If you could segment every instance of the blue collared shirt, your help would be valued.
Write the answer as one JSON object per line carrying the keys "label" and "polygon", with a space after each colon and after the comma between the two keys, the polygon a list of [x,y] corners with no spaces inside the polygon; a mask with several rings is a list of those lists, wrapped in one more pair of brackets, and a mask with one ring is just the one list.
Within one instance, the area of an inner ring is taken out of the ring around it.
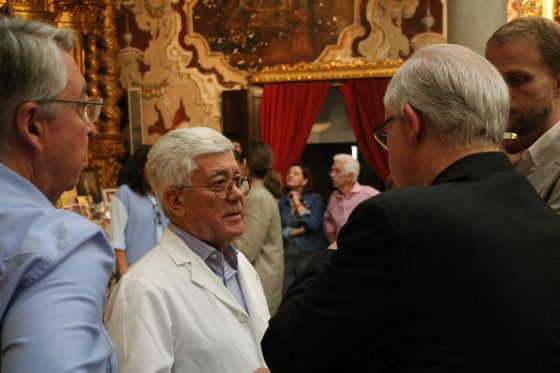
{"label": "blue collared shirt", "polygon": [[231,244],[227,246],[223,253],[197,238],[191,235],[173,223],[169,223],[169,227],[176,235],[182,239],[189,248],[201,258],[216,275],[247,313],[249,313],[237,274],[238,270],[237,250]]}
{"label": "blue collared shirt", "polygon": [[0,163],[0,321],[1,341],[0,372],[61,372],[65,371],[118,372],[117,357],[111,341],[101,322],[105,303],[105,293],[114,262],[114,255],[107,240],[98,226],[72,212],[55,209],[45,196],[30,182]]}

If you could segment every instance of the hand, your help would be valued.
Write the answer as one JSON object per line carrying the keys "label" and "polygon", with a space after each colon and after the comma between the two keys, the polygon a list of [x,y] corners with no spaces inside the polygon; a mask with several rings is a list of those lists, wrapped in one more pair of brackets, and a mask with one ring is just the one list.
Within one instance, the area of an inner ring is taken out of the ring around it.
{"label": "hand", "polygon": [[300,199],[301,197],[300,193],[295,191],[293,191],[289,193],[290,198],[291,206],[293,210],[297,210],[299,206],[301,203]]}
{"label": "hand", "polygon": [[292,237],[305,233],[306,230],[305,227],[301,226],[303,227],[293,228],[289,235],[289,237]]}
{"label": "hand", "polygon": [[260,367],[262,368],[258,368],[252,373],[270,373],[270,370],[268,368]]}

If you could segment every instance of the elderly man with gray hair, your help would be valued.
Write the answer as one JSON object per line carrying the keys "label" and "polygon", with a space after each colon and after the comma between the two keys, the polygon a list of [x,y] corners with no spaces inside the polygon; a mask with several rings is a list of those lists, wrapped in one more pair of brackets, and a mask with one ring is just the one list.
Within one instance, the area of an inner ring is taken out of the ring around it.
{"label": "elderly man with gray hair", "polygon": [[334,156],[332,165],[329,174],[332,180],[333,185],[336,189],[330,196],[327,206],[323,215],[323,226],[326,237],[330,243],[334,242],[341,228],[346,222],[351,213],[356,206],[363,201],[379,193],[379,191],[369,186],[360,185],[357,180],[360,172],[360,163],[349,154],[341,153]]}
{"label": "elderly man with gray hair", "polygon": [[107,327],[115,342],[123,372],[209,372],[250,373],[265,366],[259,344],[269,319],[267,303],[258,275],[247,259],[231,245],[232,240],[243,233],[243,197],[251,190],[250,180],[242,175],[232,152],[234,148],[229,140],[210,128],[196,127],[174,130],[161,137],[150,150],[146,167],[152,189],[170,222],[159,244],[133,265],[119,282],[110,299],[106,313]]}
{"label": "elderly man with gray hair", "polygon": [[75,187],[85,163],[90,138],[96,134],[94,122],[100,117],[102,98],[88,96],[86,82],[70,53],[76,39],[72,30],[60,29],[43,23],[0,16],[0,334],[0,372],[115,372],[119,369],[116,354],[102,322],[106,290],[114,260],[113,251],[100,228],[77,214],[53,207],[63,192]]}
{"label": "elderly man with gray hair", "polygon": [[265,359],[272,372],[471,372],[484,373],[507,372],[560,372],[560,255],[560,218],[537,194],[526,178],[515,171],[507,157],[499,149],[507,122],[509,103],[508,89],[498,71],[484,58],[462,46],[441,44],[420,49],[402,66],[391,81],[384,99],[387,118],[376,131],[376,138],[388,147],[389,167],[397,188],[368,199],[356,208],[339,234],[337,251],[316,256],[304,274],[293,285],[270,324],[262,343]]}

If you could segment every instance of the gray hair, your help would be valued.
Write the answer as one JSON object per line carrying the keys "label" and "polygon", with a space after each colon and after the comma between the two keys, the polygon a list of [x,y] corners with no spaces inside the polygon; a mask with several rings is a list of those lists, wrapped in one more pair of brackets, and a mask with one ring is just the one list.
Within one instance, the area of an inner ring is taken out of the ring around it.
{"label": "gray hair", "polygon": [[360,172],[360,166],[359,162],[350,155],[345,153],[338,153],[333,158],[334,161],[339,161],[343,163],[344,172],[348,174],[353,173],[353,181],[356,182]]}
{"label": "gray hair", "polygon": [[[38,101],[53,98],[63,90],[67,84],[67,73],[61,49],[68,51],[72,49],[76,38],[72,30],[60,29],[41,22],[24,20],[15,18],[0,17],[0,160],[3,160],[9,148],[10,135],[14,124],[17,109],[25,102]],[[44,112],[47,117],[56,116],[58,105],[45,105]]]}
{"label": "gray hair", "polygon": [[151,187],[156,197],[159,201],[165,214],[170,216],[164,202],[163,195],[166,188],[191,184],[191,176],[198,166],[197,157],[208,154],[223,153],[234,150],[234,146],[227,138],[218,132],[208,127],[193,127],[173,130],[161,137],[152,147],[148,155],[148,159],[146,164],[147,172]]}
{"label": "gray hair", "polygon": [[560,72],[560,25],[554,21],[541,17],[534,16],[530,17],[523,17],[512,21],[498,28],[486,43],[486,53],[491,48],[497,47],[512,42],[522,40],[528,40],[533,42],[539,51],[541,63],[549,69],[554,74]]}
{"label": "gray hair", "polygon": [[500,73],[486,59],[469,49],[458,45],[440,44],[426,47],[415,53],[397,72],[389,84],[384,100],[387,111],[403,116],[403,106],[406,101],[414,108],[422,113],[440,137],[442,142],[448,146],[459,148],[474,146],[496,145],[500,143],[507,124],[509,109],[509,96],[508,89]]}

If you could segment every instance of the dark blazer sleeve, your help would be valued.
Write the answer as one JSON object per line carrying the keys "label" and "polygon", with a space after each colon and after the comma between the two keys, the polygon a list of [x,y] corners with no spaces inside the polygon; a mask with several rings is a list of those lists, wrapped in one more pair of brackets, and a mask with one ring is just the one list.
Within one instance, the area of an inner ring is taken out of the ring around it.
{"label": "dark blazer sleeve", "polygon": [[312,272],[303,274],[289,291],[285,301],[270,322],[262,342],[263,353],[268,366],[273,373],[291,372],[344,371],[344,367],[352,362],[354,354],[366,345],[375,350],[376,336],[399,317],[407,275],[407,266],[405,252],[405,242],[390,210],[380,198],[372,198],[361,204],[354,211],[338,237],[338,250],[329,258],[319,254],[307,269]]}

